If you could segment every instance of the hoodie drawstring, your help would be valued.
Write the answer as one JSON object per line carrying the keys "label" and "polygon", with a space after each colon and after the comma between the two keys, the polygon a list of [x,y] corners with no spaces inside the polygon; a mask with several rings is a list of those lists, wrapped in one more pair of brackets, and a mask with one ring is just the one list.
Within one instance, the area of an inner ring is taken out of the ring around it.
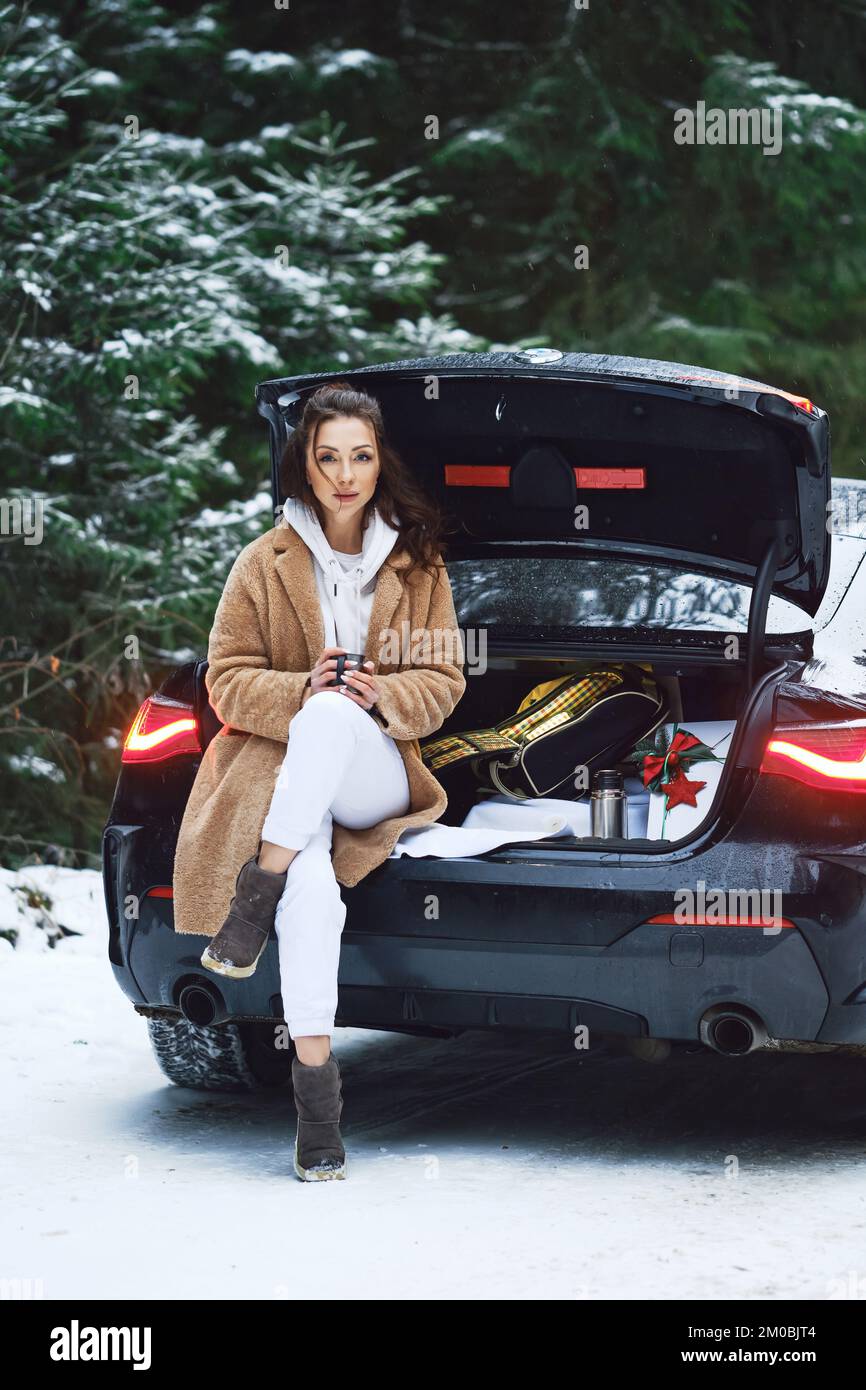
{"label": "hoodie drawstring", "polygon": [[341,573],[344,577],[344,581],[348,581],[351,573],[354,587],[355,601],[356,631],[359,635],[357,640],[360,645],[361,613],[361,582],[364,570],[362,565],[355,566],[351,572],[347,572],[335,558],[331,558],[328,562],[332,572],[333,589],[334,597],[337,598],[338,584],[338,577]]}

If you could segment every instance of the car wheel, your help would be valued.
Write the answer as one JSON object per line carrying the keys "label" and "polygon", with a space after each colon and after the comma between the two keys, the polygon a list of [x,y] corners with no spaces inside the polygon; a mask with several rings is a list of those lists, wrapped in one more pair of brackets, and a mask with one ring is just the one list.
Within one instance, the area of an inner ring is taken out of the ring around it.
{"label": "car wheel", "polygon": [[147,1020],[150,1040],[157,1063],[168,1079],[177,1085],[196,1089],[233,1091],[270,1089],[285,1086],[291,1081],[291,1062],[295,1048],[276,1049],[274,1025],[264,1024],[225,1024],[218,1026],[199,1026],[181,1018],[152,1017]]}

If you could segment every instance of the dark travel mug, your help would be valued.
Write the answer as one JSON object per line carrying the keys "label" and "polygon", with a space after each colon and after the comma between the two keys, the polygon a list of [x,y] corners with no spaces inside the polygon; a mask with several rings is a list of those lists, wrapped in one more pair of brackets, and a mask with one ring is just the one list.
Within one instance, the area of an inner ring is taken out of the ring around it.
{"label": "dark travel mug", "polygon": [[363,654],[353,653],[347,652],[337,657],[337,664],[335,674],[335,685],[345,685],[346,683],[343,679],[343,674],[345,667],[347,661],[355,664],[350,666],[350,673],[363,669],[365,658]]}

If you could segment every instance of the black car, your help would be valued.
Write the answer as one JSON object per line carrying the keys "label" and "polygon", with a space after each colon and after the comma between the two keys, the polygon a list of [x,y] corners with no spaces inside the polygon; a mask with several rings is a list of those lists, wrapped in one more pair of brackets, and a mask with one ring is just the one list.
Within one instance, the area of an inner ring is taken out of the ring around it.
{"label": "black car", "polygon": [[[470,1029],[581,1031],[633,1040],[636,1051],[658,1038],[740,1055],[762,1046],[866,1043],[866,484],[842,480],[831,489],[829,419],[813,402],[765,384],[683,364],[538,350],[444,356],[265,382],[257,388],[257,409],[269,426],[273,501],[281,506],[277,461],[305,398],[323,380],[351,379],[380,399],[391,442],[455,524],[444,551],[465,643],[467,692],[435,738],[503,720],[535,684],[597,661],[641,663],[663,687],[682,726],[725,720],[733,732],[715,792],[686,836],[597,840],[576,834],[512,844],[473,858],[391,857],[352,889],[340,888],[348,907],[340,964],[338,1025],[446,1037]],[[289,1053],[275,1043],[282,1017],[275,936],[250,981],[218,980],[200,968],[201,938],[173,932],[172,866],[178,828],[203,750],[221,725],[207,700],[204,660],[181,666],[143,706],[129,736],[103,845],[110,960],[122,990],[148,1021],[157,1058],[172,1081],[201,1088],[280,1085],[289,1077]],[[729,911],[681,913],[683,890],[726,895]],[[762,890],[776,895],[783,912],[771,929],[756,906]],[[450,792],[445,822],[461,825],[472,796]],[[424,908],[431,893],[439,900],[435,921]]]}

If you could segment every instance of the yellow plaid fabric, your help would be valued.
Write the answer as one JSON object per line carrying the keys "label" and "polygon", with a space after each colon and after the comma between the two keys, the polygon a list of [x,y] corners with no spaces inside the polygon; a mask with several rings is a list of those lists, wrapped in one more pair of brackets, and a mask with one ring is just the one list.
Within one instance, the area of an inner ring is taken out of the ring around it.
{"label": "yellow plaid fabric", "polygon": [[535,688],[545,692],[540,699],[533,700],[534,691],[522,702],[517,714],[493,727],[444,736],[420,746],[423,762],[434,772],[457,761],[519,750],[525,745],[580,716],[609,691],[623,683],[622,672],[615,670],[600,669],[582,676],[568,675],[559,680]]}

